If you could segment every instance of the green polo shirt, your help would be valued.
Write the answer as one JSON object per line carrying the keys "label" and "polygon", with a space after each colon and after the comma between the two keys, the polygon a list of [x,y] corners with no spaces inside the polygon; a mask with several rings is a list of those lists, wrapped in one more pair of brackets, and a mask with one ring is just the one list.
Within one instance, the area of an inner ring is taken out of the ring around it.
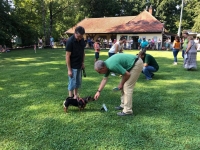
{"label": "green polo shirt", "polygon": [[153,66],[157,71],[159,68],[159,66],[154,57],[149,54],[145,54],[145,56],[143,60],[144,63],[148,64],[148,66]]}
{"label": "green polo shirt", "polygon": [[183,50],[186,50],[188,42],[188,41],[187,37],[184,41],[183,46]]}
{"label": "green polo shirt", "polygon": [[138,57],[135,55],[121,53],[117,53],[119,54],[116,54],[108,58],[105,62],[106,66],[108,69],[109,71],[103,76],[108,77],[110,73],[111,72],[112,72],[123,75],[127,72],[126,71],[130,70],[133,66],[135,62],[135,59]]}

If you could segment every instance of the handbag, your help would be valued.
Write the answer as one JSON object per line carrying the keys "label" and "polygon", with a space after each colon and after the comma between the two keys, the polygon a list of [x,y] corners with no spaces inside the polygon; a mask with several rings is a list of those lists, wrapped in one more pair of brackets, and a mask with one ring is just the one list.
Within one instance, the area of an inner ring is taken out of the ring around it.
{"label": "handbag", "polygon": [[187,59],[188,58],[187,54],[188,53],[184,54],[184,59]]}

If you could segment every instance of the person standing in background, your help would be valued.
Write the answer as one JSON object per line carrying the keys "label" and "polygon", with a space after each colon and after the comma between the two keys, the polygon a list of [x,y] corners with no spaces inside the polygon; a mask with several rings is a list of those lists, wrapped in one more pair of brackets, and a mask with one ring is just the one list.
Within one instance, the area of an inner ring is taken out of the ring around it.
{"label": "person standing in background", "polygon": [[196,43],[195,43],[193,38],[192,36],[188,36],[188,44],[185,52],[184,59],[184,68],[188,70],[189,71],[193,69],[197,69],[197,47]]}
{"label": "person standing in background", "polygon": [[150,45],[146,40],[144,37],[140,45],[141,49],[141,51],[146,52],[147,46]]}
{"label": "person standing in background", "polygon": [[184,55],[187,48],[188,41],[187,36],[188,38],[188,32],[185,30],[182,31],[182,35],[184,38],[183,47],[182,52],[182,56],[184,59]]}
{"label": "person standing in background", "polygon": [[[109,57],[113,56],[115,54],[124,52],[123,51],[123,47],[125,42],[126,44],[126,38],[123,36],[122,36],[119,41],[120,42],[117,42],[112,46],[108,52]],[[111,73],[112,76],[116,76],[115,73]]]}
{"label": "person standing in background", "polygon": [[95,62],[98,60],[100,51],[100,46],[99,42],[101,42],[97,39],[93,46],[94,46],[95,52]]}
{"label": "person standing in background", "polygon": [[51,35],[50,37],[50,45],[53,50],[54,47],[54,39]]}
{"label": "person standing in background", "polygon": [[176,36],[174,41],[173,44],[173,49],[174,63],[172,64],[177,65],[177,57],[178,53],[181,48],[181,46],[180,37],[178,36]]}
{"label": "person standing in background", "polygon": [[160,38],[158,40],[158,50],[161,50],[161,42],[162,42]]}

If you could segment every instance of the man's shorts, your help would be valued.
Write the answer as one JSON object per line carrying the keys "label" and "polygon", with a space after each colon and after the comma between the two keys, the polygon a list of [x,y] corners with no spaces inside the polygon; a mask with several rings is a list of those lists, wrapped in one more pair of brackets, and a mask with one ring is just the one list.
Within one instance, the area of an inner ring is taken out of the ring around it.
{"label": "man's shorts", "polygon": [[79,69],[72,69],[72,77],[69,76],[68,78],[69,78],[68,90],[71,91],[77,88],[80,88],[82,80],[81,75],[82,72],[81,71],[83,70]]}
{"label": "man's shorts", "polygon": [[98,59],[99,57],[99,52],[95,52],[95,58]]}

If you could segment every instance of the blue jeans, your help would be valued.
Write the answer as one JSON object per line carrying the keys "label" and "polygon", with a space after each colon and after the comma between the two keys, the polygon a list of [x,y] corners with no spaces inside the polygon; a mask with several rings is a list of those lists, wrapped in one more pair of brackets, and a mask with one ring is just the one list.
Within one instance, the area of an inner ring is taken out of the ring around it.
{"label": "blue jeans", "polygon": [[178,49],[174,49],[173,47],[173,50],[174,62],[177,62],[177,57],[179,50]]}
{"label": "blue jeans", "polygon": [[108,53],[109,57],[110,57],[116,53],[109,53],[111,52]]}
{"label": "blue jeans", "polygon": [[153,72],[154,72],[158,71],[152,66],[145,66],[147,67],[143,67],[142,73],[146,76],[146,79],[152,79]]}
{"label": "blue jeans", "polygon": [[184,58],[185,50],[182,50],[182,58]]}
{"label": "blue jeans", "polygon": [[158,50],[162,49],[161,48],[161,43],[158,43]]}

